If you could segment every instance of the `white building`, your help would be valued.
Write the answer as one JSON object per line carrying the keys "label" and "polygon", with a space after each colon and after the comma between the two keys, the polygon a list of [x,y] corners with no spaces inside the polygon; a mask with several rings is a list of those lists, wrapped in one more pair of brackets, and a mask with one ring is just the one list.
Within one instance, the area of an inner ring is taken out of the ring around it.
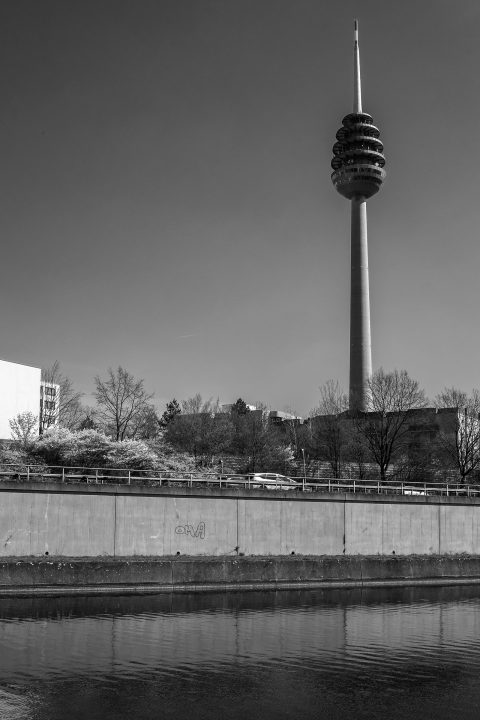
{"label": "white building", "polygon": [[29,412],[38,417],[40,410],[40,397],[41,369],[0,360],[0,440],[11,439],[9,420],[15,418],[19,413]]}
{"label": "white building", "polygon": [[42,433],[50,427],[58,423],[60,406],[60,385],[51,382],[42,381],[40,385],[40,432]]}
{"label": "white building", "polygon": [[39,433],[49,427],[58,423],[59,413],[60,389],[58,384],[42,381],[40,368],[36,368],[6,361],[0,359],[0,441],[12,439],[9,421],[21,413],[30,412],[39,419]]}

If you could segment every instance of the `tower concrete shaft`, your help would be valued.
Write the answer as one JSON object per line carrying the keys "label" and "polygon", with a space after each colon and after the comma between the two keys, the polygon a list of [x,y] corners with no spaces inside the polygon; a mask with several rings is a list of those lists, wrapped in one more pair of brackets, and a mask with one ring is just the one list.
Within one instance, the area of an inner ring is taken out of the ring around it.
{"label": "tower concrete shaft", "polygon": [[367,227],[366,201],[379,190],[385,178],[383,145],[379,138],[379,130],[373,124],[373,118],[362,110],[362,102],[358,32],[358,24],[355,20],[354,37],[354,87],[353,112],[342,119],[342,126],[336,134],[337,142],[333,145],[332,181],[338,192],[351,201],[351,296],[350,319],[350,372],[349,403],[351,412],[366,412],[369,408],[369,398],[368,385],[372,370]]}
{"label": "tower concrete shaft", "polygon": [[372,372],[369,283],[367,226],[367,218],[366,201],[361,198],[353,198],[351,202],[351,286],[350,309],[350,368],[349,399],[350,411],[368,411],[368,382]]}

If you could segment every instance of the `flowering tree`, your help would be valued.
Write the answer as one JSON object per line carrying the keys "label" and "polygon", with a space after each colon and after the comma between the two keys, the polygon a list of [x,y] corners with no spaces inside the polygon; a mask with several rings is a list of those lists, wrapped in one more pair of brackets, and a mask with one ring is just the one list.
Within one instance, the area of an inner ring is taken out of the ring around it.
{"label": "flowering tree", "polygon": [[103,467],[107,462],[108,454],[113,443],[103,432],[93,429],[87,429],[73,433],[69,444],[65,448],[63,458],[65,463],[71,466],[88,467]]}
{"label": "flowering tree", "polygon": [[75,441],[75,433],[65,428],[54,426],[46,431],[42,436],[36,440],[32,448],[33,452],[44,460],[49,465],[61,465],[67,463],[66,459],[71,451]]}
{"label": "flowering tree", "polygon": [[132,469],[154,469],[158,460],[156,453],[144,442],[139,440],[127,440],[129,439],[118,442],[111,442],[110,447],[106,455],[107,465],[117,468]]}
{"label": "flowering tree", "polygon": [[9,423],[12,437],[17,448],[27,452],[30,450],[33,445],[35,438],[38,437],[39,425],[39,418],[29,411],[26,411],[18,414],[15,418],[9,420]]}

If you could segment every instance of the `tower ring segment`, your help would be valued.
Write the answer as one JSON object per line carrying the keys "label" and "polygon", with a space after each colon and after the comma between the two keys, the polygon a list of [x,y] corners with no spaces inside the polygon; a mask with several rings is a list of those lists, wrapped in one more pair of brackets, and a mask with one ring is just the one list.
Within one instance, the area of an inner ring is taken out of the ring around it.
{"label": "tower ring segment", "polygon": [[348,199],[367,199],[378,192],[386,176],[384,168],[385,160],[383,153],[383,145],[379,139],[379,130],[373,124],[373,117],[366,113],[358,112],[349,114],[343,118],[341,127],[336,134],[337,141],[332,148],[334,156],[331,162],[333,172],[331,176],[332,181],[338,192]]}

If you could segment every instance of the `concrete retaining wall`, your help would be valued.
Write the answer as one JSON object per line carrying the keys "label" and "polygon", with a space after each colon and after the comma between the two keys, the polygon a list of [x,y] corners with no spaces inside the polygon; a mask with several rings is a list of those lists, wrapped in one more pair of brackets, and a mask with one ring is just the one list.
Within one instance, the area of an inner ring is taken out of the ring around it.
{"label": "concrete retaining wall", "polygon": [[292,554],[320,556],[331,555],[444,555],[452,553],[480,554],[480,500],[476,498],[452,498],[432,496],[393,496],[370,494],[344,494],[273,492],[264,490],[247,491],[235,489],[146,488],[121,486],[1,483],[0,488],[0,557],[46,556],[68,557],[203,556],[263,555],[284,556]]}
{"label": "concrete retaining wall", "polygon": [[360,587],[414,585],[480,584],[480,557],[455,556],[367,557],[268,557],[201,558],[85,559],[30,559],[0,561],[0,597],[42,595],[158,593],[163,592],[185,592],[330,587]]}

